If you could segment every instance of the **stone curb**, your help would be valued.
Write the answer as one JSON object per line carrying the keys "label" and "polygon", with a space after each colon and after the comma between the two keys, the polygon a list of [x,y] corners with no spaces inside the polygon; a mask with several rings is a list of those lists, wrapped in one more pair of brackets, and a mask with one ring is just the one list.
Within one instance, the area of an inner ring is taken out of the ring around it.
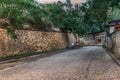
{"label": "stone curb", "polygon": [[119,66],[120,66],[120,62],[113,54],[108,48],[104,47],[103,47],[105,50],[112,58],[117,64]]}

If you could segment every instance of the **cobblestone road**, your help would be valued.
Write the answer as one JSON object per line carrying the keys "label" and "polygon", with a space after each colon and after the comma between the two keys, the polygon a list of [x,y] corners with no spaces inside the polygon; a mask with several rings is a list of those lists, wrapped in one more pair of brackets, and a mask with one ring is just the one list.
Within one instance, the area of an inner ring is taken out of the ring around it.
{"label": "cobblestone road", "polygon": [[87,46],[89,47],[85,47],[78,49],[68,51],[58,54],[49,57],[43,58],[41,58],[35,61],[28,62],[24,62],[20,63],[17,65],[11,67],[7,67],[1,70],[0,71],[0,80],[120,80],[120,69],[117,65],[105,51],[102,47],[94,46]]}

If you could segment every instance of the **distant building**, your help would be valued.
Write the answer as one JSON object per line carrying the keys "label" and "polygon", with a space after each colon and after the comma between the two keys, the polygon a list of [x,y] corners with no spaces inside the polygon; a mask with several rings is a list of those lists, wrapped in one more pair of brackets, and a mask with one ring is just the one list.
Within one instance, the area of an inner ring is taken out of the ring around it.
{"label": "distant building", "polygon": [[113,20],[109,22],[106,26],[107,30],[108,28],[109,34],[111,34],[115,32],[120,31],[120,20]]}

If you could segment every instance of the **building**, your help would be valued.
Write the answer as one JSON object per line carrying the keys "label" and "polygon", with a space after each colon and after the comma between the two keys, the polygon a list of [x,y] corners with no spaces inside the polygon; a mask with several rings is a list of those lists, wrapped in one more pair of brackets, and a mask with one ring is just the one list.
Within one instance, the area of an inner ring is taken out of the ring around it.
{"label": "building", "polygon": [[107,26],[106,24],[107,31],[108,29],[109,34],[113,34],[115,32],[120,31],[120,20],[113,20],[109,22]]}
{"label": "building", "polygon": [[113,20],[109,22],[106,26],[106,27],[108,31],[107,33],[110,35],[106,35],[105,42],[105,44],[104,44],[108,49],[112,51],[113,54],[114,52],[115,57],[119,59],[120,59],[120,19],[116,20]]}

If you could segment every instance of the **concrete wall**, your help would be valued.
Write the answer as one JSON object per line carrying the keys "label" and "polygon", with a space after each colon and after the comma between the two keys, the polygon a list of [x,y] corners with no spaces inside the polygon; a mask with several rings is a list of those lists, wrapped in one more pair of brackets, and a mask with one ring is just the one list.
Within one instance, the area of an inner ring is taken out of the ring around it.
{"label": "concrete wall", "polygon": [[16,33],[18,37],[19,38],[15,41],[12,39],[11,38],[8,34],[7,36],[7,31],[4,29],[0,28],[0,56],[4,56],[12,54],[24,53],[35,52],[39,52],[48,50],[48,51],[53,49],[57,49],[66,48],[68,46],[67,35],[67,34],[59,32],[46,32],[38,31],[22,30],[16,30]]}

